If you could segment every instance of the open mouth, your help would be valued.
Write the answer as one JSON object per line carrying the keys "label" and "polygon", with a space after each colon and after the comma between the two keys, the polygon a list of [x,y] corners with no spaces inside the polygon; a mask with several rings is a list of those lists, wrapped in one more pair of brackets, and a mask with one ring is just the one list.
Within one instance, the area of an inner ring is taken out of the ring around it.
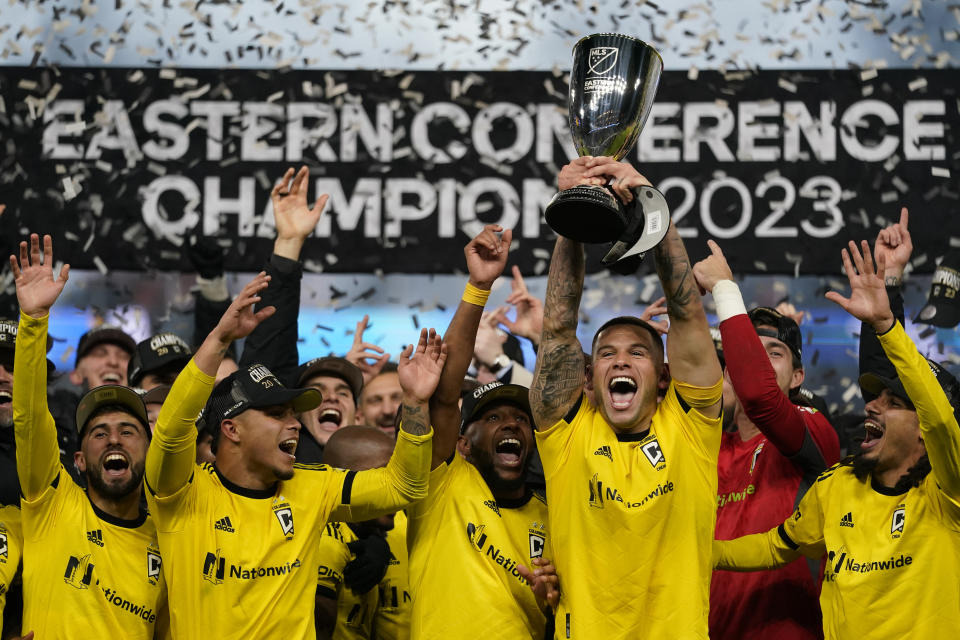
{"label": "open mouth", "polygon": [[865,436],[860,449],[865,451],[871,449],[879,443],[885,432],[884,428],[878,423],[870,418],[864,421]]}
{"label": "open mouth", "polygon": [[298,438],[290,438],[280,443],[279,447],[281,451],[282,451],[295,460],[295,453],[298,443]]}
{"label": "open mouth", "polygon": [[12,403],[12,392],[8,390],[4,389],[0,391],[0,405],[8,404]]}
{"label": "open mouth", "polygon": [[637,392],[637,383],[632,379],[625,376],[619,376],[612,379],[609,384],[609,388],[612,407],[619,410],[628,408],[632,402]]}
{"label": "open mouth", "polygon": [[322,428],[332,430],[339,428],[342,419],[342,415],[340,411],[334,408],[325,408],[319,413],[318,420],[319,426]]}
{"label": "open mouth", "polygon": [[130,466],[129,462],[125,455],[115,452],[107,455],[103,463],[103,469],[108,476],[115,477],[123,476]]}
{"label": "open mouth", "polygon": [[518,439],[511,437],[505,437],[498,441],[495,448],[495,452],[502,463],[506,466],[520,466],[523,452],[523,445]]}
{"label": "open mouth", "polygon": [[102,375],[101,377],[104,384],[122,384],[121,380],[121,376],[117,373],[113,372],[109,372]]}

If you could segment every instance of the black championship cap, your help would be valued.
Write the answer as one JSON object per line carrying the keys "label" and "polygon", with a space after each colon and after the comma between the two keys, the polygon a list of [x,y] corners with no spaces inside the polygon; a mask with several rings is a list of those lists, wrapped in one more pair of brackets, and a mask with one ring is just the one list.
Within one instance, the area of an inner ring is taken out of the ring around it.
{"label": "black championship cap", "polygon": [[300,413],[318,407],[322,401],[321,392],[311,388],[287,388],[280,381],[265,365],[254,364],[236,371],[219,382],[214,388],[212,394],[197,421],[197,429],[215,432],[223,420],[234,417],[247,410],[277,405],[290,405],[296,413]]}
{"label": "black championship cap", "polygon": [[137,344],[128,368],[128,380],[131,386],[138,386],[146,374],[168,369],[182,368],[187,364],[192,356],[191,348],[183,339],[171,332],[165,332],[156,334]]}
{"label": "black championship cap", "polygon": [[920,310],[914,321],[944,328],[952,328],[960,322],[960,249],[955,249],[946,254],[934,273],[931,286],[926,305]]}
{"label": "black championship cap", "polygon": [[479,417],[488,408],[492,405],[506,403],[518,406],[530,416],[532,425],[532,412],[529,405],[528,388],[513,384],[504,384],[498,381],[494,381],[478,387],[472,391],[462,396],[462,403],[461,414],[462,418],[460,430],[462,434],[468,425]]}
{"label": "black championship cap", "polygon": [[330,356],[312,359],[299,366],[297,373],[297,385],[302,387],[307,379],[319,375],[335,377],[343,380],[350,386],[355,402],[358,402],[363,386],[363,375],[359,368],[344,358]]}
{"label": "black championship cap", "polygon": [[758,307],[747,312],[754,326],[763,325],[774,327],[774,331],[761,329],[757,330],[758,335],[775,338],[786,344],[796,359],[802,363],[802,335],[798,325],[794,320],[769,307]]}
{"label": "black championship cap", "polygon": [[149,422],[145,405],[139,394],[131,388],[119,385],[104,385],[92,389],[82,397],[77,407],[76,416],[76,424],[79,432],[82,437],[87,422],[97,409],[107,405],[118,405],[125,408],[140,421],[146,432],[148,438],[150,438]]}
{"label": "black championship cap", "polygon": [[[913,408],[913,403],[899,378],[886,378],[874,373],[865,373],[859,377],[861,389],[879,397],[883,389],[888,389],[896,396],[906,401]],[[944,392],[955,413],[960,413],[960,383],[952,374],[939,364],[929,359],[925,360],[935,376],[939,385]]]}
{"label": "black championship cap", "polygon": [[[14,365],[15,345],[18,329],[18,322],[14,320],[5,318],[0,318],[0,364],[4,364],[7,369],[12,370]],[[47,358],[47,371],[48,375],[53,373],[55,369],[54,363]],[[54,341],[48,335],[46,349],[48,353],[51,349]]]}
{"label": "black championship cap", "polygon": [[82,335],[79,341],[75,358],[75,365],[92,350],[95,346],[105,343],[117,345],[126,351],[132,356],[136,349],[136,344],[132,337],[119,328],[105,325],[91,330]]}

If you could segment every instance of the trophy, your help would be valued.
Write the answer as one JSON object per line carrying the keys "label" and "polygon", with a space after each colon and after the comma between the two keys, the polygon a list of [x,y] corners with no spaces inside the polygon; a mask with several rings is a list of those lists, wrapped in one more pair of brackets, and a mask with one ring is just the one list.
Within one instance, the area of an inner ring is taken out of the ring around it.
{"label": "trophy", "polygon": [[[574,47],[568,101],[570,127],[574,144],[579,155],[606,156],[621,160],[634,145],[651,109],[663,66],[662,59],[655,49],[640,40],[620,34],[594,34],[582,38]],[[669,210],[661,193],[650,187],[633,188],[634,201],[625,207],[608,187],[580,185],[557,193],[545,209],[546,223],[558,234],[585,243],[616,242],[603,263],[609,264],[629,255],[641,254],[658,244],[669,227]]]}

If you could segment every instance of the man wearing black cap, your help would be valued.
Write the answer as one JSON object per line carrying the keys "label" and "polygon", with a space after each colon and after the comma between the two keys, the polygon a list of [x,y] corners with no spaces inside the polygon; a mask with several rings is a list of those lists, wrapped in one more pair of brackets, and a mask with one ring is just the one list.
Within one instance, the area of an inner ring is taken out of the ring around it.
{"label": "man wearing black cap", "polygon": [[[547,558],[548,529],[544,495],[535,495],[525,484],[526,467],[534,448],[533,431],[527,388],[493,381],[463,396],[462,412],[458,405],[462,382],[473,355],[473,344],[490,289],[506,264],[512,233],[495,225],[489,225],[464,248],[470,281],[444,338],[450,355],[431,403],[431,417],[436,429],[428,496],[408,509],[409,582],[413,598],[410,637],[431,640],[442,638],[469,638],[492,633],[501,638],[543,638],[546,623],[545,608],[546,585],[526,569]],[[448,571],[455,565],[463,576],[452,589]],[[538,594],[530,589],[536,583]]]}
{"label": "man wearing black cap", "polygon": [[323,400],[319,406],[300,415],[300,420],[304,427],[301,431],[296,454],[298,460],[302,463],[322,463],[323,450],[327,441],[334,432],[343,427],[355,424],[358,400],[363,387],[363,376],[360,369],[344,358],[329,356],[310,360],[299,367],[297,374],[297,386],[313,388],[321,393]]}
{"label": "man wearing black cap", "polygon": [[58,281],[53,278],[52,240],[45,235],[42,265],[38,235],[20,245],[20,260],[11,259],[21,313],[16,352],[16,383],[13,396],[18,469],[22,493],[24,616],[23,629],[34,631],[38,637],[114,637],[151,639],[166,628],[166,593],[163,568],[154,523],[140,504],[144,463],[150,435],[144,404],[133,390],[119,385],[100,386],[86,393],[75,410],[81,445],[75,463],[88,480],[86,493],[70,479],[59,462],[55,426],[47,406],[45,352],[49,311],[64,287],[69,267],[64,265]]}
{"label": "man wearing black cap", "polygon": [[126,384],[129,362],[136,349],[135,341],[120,328],[109,326],[102,326],[90,330],[81,336],[77,348],[74,370],[70,374],[71,383],[86,390],[108,384]]}
{"label": "man wearing black cap", "polygon": [[154,335],[138,343],[129,365],[128,378],[129,385],[148,391],[156,386],[171,385],[177,376],[190,360],[192,353],[189,345],[181,338],[172,332],[163,332]]}
{"label": "man wearing black cap", "polygon": [[863,255],[851,241],[841,256],[852,288],[849,299],[831,291],[826,296],[875,330],[885,352],[896,369],[896,378],[867,373],[859,378],[862,388],[877,396],[866,404],[866,436],[859,453],[824,471],[790,517],[768,532],[715,543],[716,568],[747,571],[781,566],[803,555],[811,559],[827,558],[820,597],[824,635],[828,640],[865,636],[882,640],[906,638],[952,639],[960,625],[957,586],[960,564],[958,537],[960,526],[960,383],[941,366],[922,357],[891,310],[882,278],[884,260],[878,260],[876,270],[866,241],[861,244]]}
{"label": "man wearing black cap", "polygon": [[[426,399],[435,386],[411,394],[393,457],[385,468],[353,473],[319,465],[294,465],[300,425],[295,416],[320,404],[321,396],[315,389],[288,388],[263,365],[248,365],[214,385],[214,375],[230,343],[246,336],[275,309],[268,307],[254,313],[253,306],[271,278],[262,272],[239,294],[175,382],[161,410],[147,458],[147,500],[156,519],[162,551],[169,556],[172,634],[176,637],[313,638],[313,611],[319,534],[327,520],[361,521],[402,508],[425,494],[432,432],[427,417]],[[427,345],[423,336],[415,354],[424,382],[429,383],[433,368],[437,378],[446,353],[439,343]],[[203,408],[199,424],[214,434],[215,465],[196,466],[194,420]]]}
{"label": "man wearing black cap", "polygon": [[[718,462],[718,483],[716,539],[728,539],[769,530],[787,517],[821,472],[839,460],[839,442],[835,431],[822,414],[810,408],[795,406],[789,395],[803,383],[802,338],[797,322],[773,309],[760,307],[747,312],[740,292],[720,247],[710,239],[711,255],[693,266],[693,273],[701,290],[712,292],[716,306],[725,360],[725,377],[735,394],[730,407],[723,408],[731,413],[734,429],[723,434]],[[719,640],[747,640],[773,636],[787,640],[814,640],[823,636],[818,601],[819,564],[808,566],[804,559],[799,559],[776,571],[745,574],[716,570],[711,580],[710,637]]]}

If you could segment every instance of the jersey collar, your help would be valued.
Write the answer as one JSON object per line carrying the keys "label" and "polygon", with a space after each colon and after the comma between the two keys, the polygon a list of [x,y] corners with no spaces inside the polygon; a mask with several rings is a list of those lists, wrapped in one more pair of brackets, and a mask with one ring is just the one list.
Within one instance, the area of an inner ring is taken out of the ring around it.
{"label": "jersey collar", "polygon": [[89,494],[87,494],[88,500],[98,518],[103,521],[122,528],[135,529],[144,524],[148,514],[146,510],[141,506],[137,517],[133,519],[123,519],[112,515],[100,509],[89,498]]}
{"label": "jersey collar", "polygon": [[264,499],[273,497],[276,493],[278,483],[275,483],[270,487],[263,489],[251,489],[237,485],[225,477],[214,464],[213,468],[222,485],[229,491],[240,496],[257,499]]}
{"label": "jersey collar", "polygon": [[623,433],[615,432],[616,437],[619,442],[638,442],[646,438],[650,432],[649,428],[641,432],[633,433]]}
{"label": "jersey collar", "polygon": [[496,499],[497,506],[500,508],[514,509],[522,507],[528,503],[532,497],[533,493],[530,487],[526,487],[524,495],[519,498]]}

